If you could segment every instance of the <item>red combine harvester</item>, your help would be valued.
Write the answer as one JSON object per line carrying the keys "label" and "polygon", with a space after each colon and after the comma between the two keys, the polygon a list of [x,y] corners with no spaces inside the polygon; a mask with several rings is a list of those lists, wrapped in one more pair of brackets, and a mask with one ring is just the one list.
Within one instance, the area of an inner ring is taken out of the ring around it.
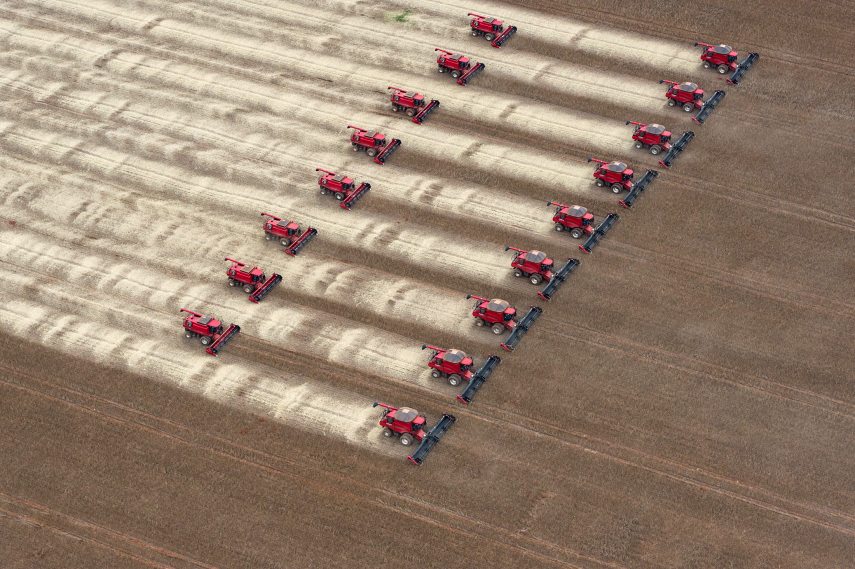
{"label": "red combine harvester", "polygon": [[211,355],[215,356],[232,340],[234,336],[240,332],[240,326],[232,324],[224,331],[222,323],[218,320],[212,317],[203,315],[185,308],[181,308],[179,312],[184,312],[188,314],[183,320],[184,333],[186,338],[199,338],[202,345],[206,347],[206,352]]}
{"label": "red combine harvester", "polygon": [[425,416],[410,408],[397,408],[384,403],[374,402],[372,406],[376,407],[381,406],[384,410],[379,424],[383,429],[384,437],[391,438],[397,437],[403,446],[410,446],[417,441],[421,443],[413,454],[407,457],[411,462],[417,465],[421,465],[426,456],[432,449],[456,420],[453,415],[444,414],[438,423],[427,432],[427,422]]}
{"label": "red combine harvester", "polygon": [[715,69],[721,74],[733,73],[727,80],[727,82],[734,85],[738,85],[744,75],[759,58],[759,53],[753,52],[749,53],[742,62],[737,63],[738,53],[729,46],[724,44],[714,45],[701,42],[694,42],[696,47],[700,46],[704,48],[700,58],[703,62],[704,68],[711,69]]}
{"label": "red combine harvester", "polygon": [[725,91],[717,90],[708,100],[704,101],[704,91],[697,86],[697,84],[690,82],[679,83],[668,80],[659,80],[660,84],[665,83],[670,86],[666,94],[669,106],[681,106],[684,111],[691,112],[697,109],[698,113],[692,119],[699,124],[703,124],[717,106],[726,95]]}
{"label": "red combine harvester", "polygon": [[634,172],[625,163],[618,161],[609,162],[593,157],[589,157],[587,161],[597,163],[599,167],[594,171],[593,176],[596,180],[597,187],[610,187],[613,193],[618,194],[625,190],[629,191],[633,184],[633,180]]}
{"label": "red combine harvester", "polygon": [[472,65],[469,58],[459,53],[454,53],[438,48],[434,49],[440,53],[437,59],[438,71],[441,73],[449,72],[459,85],[465,86],[468,82],[471,79],[485,68],[485,64],[480,62]]}
{"label": "red combine harvester", "polygon": [[363,182],[357,187],[355,187],[354,180],[344,175],[340,175],[330,171],[320,168],[316,168],[316,172],[323,172],[318,181],[320,191],[322,195],[333,195],[340,203],[340,207],[347,210],[351,210],[353,205],[358,201],[370,190],[371,186],[369,182]]}
{"label": "red combine harvester", "polygon": [[475,319],[476,325],[480,327],[489,326],[492,332],[497,335],[507,331],[511,331],[510,335],[500,346],[507,351],[512,351],[542,312],[541,308],[532,306],[522,320],[516,321],[517,310],[506,301],[499,299],[489,299],[475,295],[467,294],[466,299],[476,299],[472,315]]}
{"label": "red combine harvester", "polygon": [[498,48],[502,47],[517,31],[517,27],[513,26],[503,27],[503,21],[490,17],[484,16],[471,12],[467,15],[472,17],[470,22],[471,32],[473,36],[477,37],[479,36],[490,42],[493,47]]}
{"label": "red combine harvester", "polygon": [[594,215],[585,208],[578,205],[569,205],[551,201],[547,205],[556,207],[555,213],[552,220],[555,224],[554,229],[559,232],[566,231],[570,233],[572,238],[579,239],[586,235],[590,235],[593,231],[593,227]]}
{"label": "red combine harvester", "polygon": [[432,369],[431,375],[435,378],[445,378],[451,386],[457,386],[464,382],[469,382],[474,375],[472,369],[474,363],[473,359],[461,350],[455,349],[447,349],[425,344],[421,348],[422,350],[429,349],[433,351],[428,367]]}
{"label": "red combine harvester", "polygon": [[282,279],[281,275],[273,273],[268,280],[261,268],[257,267],[247,270],[247,265],[231,258],[223,259],[232,263],[232,266],[227,269],[228,283],[230,287],[242,287],[243,291],[249,295],[249,300],[254,303],[260,302],[274,288],[281,283]]}
{"label": "red combine harvester", "polygon": [[567,277],[579,264],[578,259],[570,259],[557,271],[553,272],[554,264],[553,259],[547,257],[545,253],[535,250],[527,251],[506,245],[504,251],[512,250],[516,253],[511,265],[514,270],[514,276],[519,278],[526,277],[533,285],[538,285],[545,281],[547,284],[542,291],[538,291],[538,296],[548,302]]}
{"label": "red combine harvester", "polygon": [[615,222],[619,220],[618,214],[614,213],[610,213],[606,217],[597,227],[583,244],[579,244],[579,248],[586,253],[591,253],[593,249],[605,235],[613,226]]}
{"label": "red combine harvester", "polygon": [[439,100],[431,100],[428,104],[424,95],[420,93],[410,91],[406,91],[397,87],[390,86],[386,88],[394,91],[391,95],[391,107],[394,112],[404,111],[412,120],[415,124],[421,124],[440,104]]}
{"label": "red combine harvester", "polygon": [[368,156],[373,158],[374,162],[381,165],[401,146],[401,140],[394,138],[387,143],[385,135],[374,131],[368,131],[356,126],[348,125],[347,128],[355,130],[351,136],[352,149],[356,152],[361,151],[365,151]]}
{"label": "red combine harvester", "polygon": [[318,232],[315,228],[309,227],[301,235],[299,224],[293,221],[286,221],[278,217],[268,213],[261,212],[261,216],[266,217],[263,227],[266,240],[278,240],[280,244],[284,247],[284,252],[289,255],[296,256],[310,241],[314,239]]}
{"label": "red combine harvester", "polygon": [[640,195],[652,182],[659,175],[658,171],[648,169],[644,176],[633,184],[628,194],[622,199],[618,201],[620,205],[626,208],[631,208],[633,204]]}
{"label": "red combine harvester", "polygon": [[666,130],[664,126],[657,124],[647,124],[634,121],[626,121],[627,125],[631,124],[636,126],[632,138],[635,142],[635,147],[639,149],[643,148],[647,148],[651,154],[657,155],[664,151],[668,151],[671,147],[670,140],[672,135],[671,131]]}

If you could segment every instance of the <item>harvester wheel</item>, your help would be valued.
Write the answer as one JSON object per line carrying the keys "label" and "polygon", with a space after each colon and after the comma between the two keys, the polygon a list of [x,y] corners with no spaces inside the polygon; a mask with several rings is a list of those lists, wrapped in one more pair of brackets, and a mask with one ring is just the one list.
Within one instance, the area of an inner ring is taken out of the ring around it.
{"label": "harvester wheel", "polygon": [[668,105],[668,106],[672,107],[676,105],[676,103],[673,99],[669,99],[667,103]]}
{"label": "harvester wheel", "polygon": [[212,342],[212,338],[208,336],[201,336],[200,341],[203,346],[207,346]]}
{"label": "harvester wheel", "polygon": [[721,74],[725,74],[729,72],[730,68],[726,65],[722,64],[717,67],[717,71]]}
{"label": "harvester wheel", "polygon": [[529,278],[530,282],[534,285],[539,285],[543,281],[543,277],[539,274],[531,274]]}
{"label": "harvester wheel", "polygon": [[484,36],[485,40],[488,41],[493,41],[494,38],[495,40],[495,34],[490,33],[486,33]]}
{"label": "harvester wheel", "polygon": [[604,184],[602,180],[597,179],[596,182],[595,181],[597,187],[603,187]]}
{"label": "harvester wheel", "polygon": [[378,151],[374,148],[368,148],[367,150],[366,148],[366,153],[369,157],[373,157],[376,156],[377,152]]}
{"label": "harvester wheel", "polygon": [[613,184],[611,187],[612,192],[616,194],[618,194],[622,192],[624,188],[621,184]]}
{"label": "harvester wheel", "polygon": [[416,109],[414,108],[408,108],[406,111],[407,116],[412,117],[416,115]]}
{"label": "harvester wheel", "polygon": [[237,285],[237,282],[233,279],[229,278],[228,281],[229,286],[233,287]]}
{"label": "harvester wheel", "polygon": [[326,188],[322,187],[321,187],[320,191],[321,195],[327,195],[329,192]]}
{"label": "harvester wheel", "polygon": [[574,228],[571,232],[571,236],[575,239],[580,239],[584,234],[583,230],[579,228]]}
{"label": "harvester wheel", "polygon": [[400,109],[401,108],[397,105],[393,104],[392,107],[391,106],[393,112],[398,112]]}
{"label": "harvester wheel", "polygon": [[710,63],[705,61],[703,64],[703,66],[705,69],[709,69],[711,66],[711,64]]}
{"label": "harvester wheel", "polygon": [[185,330],[184,334],[185,336],[185,338],[191,338],[194,336],[193,332],[189,331],[190,330]]}
{"label": "harvester wheel", "polygon": [[288,238],[284,237],[279,240],[280,244],[284,247],[289,247],[291,244],[291,240]]}
{"label": "harvester wheel", "polygon": [[694,104],[690,103],[685,103],[682,108],[686,112],[691,112],[693,111],[695,107]]}
{"label": "harvester wheel", "polygon": [[343,200],[345,196],[343,193],[339,192],[338,191],[335,195],[336,200],[341,201]]}
{"label": "harvester wheel", "polygon": [[471,31],[473,37],[477,37],[479,34],[479,32],[478,31],[473,29],[472,32]]}
{"label": "harvester wheel", "polygon": [[352,143],[352,149],[354,152],[358,152],[360,149],[359,145],[355,143]]}
{"label": "harvester wheel", "polygon": [[453,70],[451,73],[451,76],[456,79],[460,77],[461,73],[457,70]]}
{"label": "harvester wheel", "polygon": [[662,148],[658,145],[652,145],[649,150],[652,155],[657,155],[661,152]]}
{"label": "harvester wheel", "polygon": [[523,272],[521,270],[517,269],[515,269],[514,272],[514,276],[518,278],[520,278],[523,276]]}
{"label": "harvester wheel", "polygon": [[502,324],[498,323],[494,323],[491,328],[492,332],[497,335],[502,334],[505,330],[505,326]]}
{"label": "harvester wheel", "polygon": [[560,223],[556,223],[554,227],[555,231],[560,232],[561,232],[565,229],[564,228]]}
{"label": "harvester wheel", "polygon": [[253,285],[249,284],[245,284],[243,287],[243,291],[247,294],[252,294],[250,293],[254,292],[255,288]]}
{"label": "harvester wheel", "polygon": [[478,327],[482,327],[486,324],[485,323],[482,319],[478,318],[476,318],[475,321],[475,325]]}
{"label": "harvester wheel", "polygon": [[452,374],[448,376],[448,382],[451,386],[455,387],[459,385],[462,381],[462,379],[459,375],[455,374]]}
{"label": "harvester wheel", "polygon": [[383,436],[387,438],[393,438],[395,434],[392,430],[387,427],[383,427]]}
{"label": "harvester wheel", "polygon": [[636,142],[635,144],[635,148],[640,149],[643,147],[643,143],[639,142]]}
{"label": "harvester wheel", "polygon": [[409,433],[403,433],[400,437],[400,441],[402,445],[406,446],[410,446],[414,441],[414,436]]}
{"label": "harvester wheel", "polygon": [[273,235],[269,233],[265,233],[265,239],[269,241],[270,240],[272,240],[274,236]]}
{"label": "harvester wheel", "polygon": [[442,373],[437,370],[433,369],[435,370],[432,370],[431,374],[433,378],[440,378],[442,374]]}
{"label": "harvester wheel", "polygon": [[438,66],[438,71],[439,73],[443,73],[445,72],[445,68],[441,66]]}

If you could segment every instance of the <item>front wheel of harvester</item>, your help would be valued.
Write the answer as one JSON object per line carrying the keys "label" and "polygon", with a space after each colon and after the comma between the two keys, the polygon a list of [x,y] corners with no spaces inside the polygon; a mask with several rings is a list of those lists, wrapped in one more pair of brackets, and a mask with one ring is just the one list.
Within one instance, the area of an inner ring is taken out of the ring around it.
{"label": "front wheel of harvester", "polygon": [[694,104],[690,103],[685,103],[682,108],[686,112],[691,112],[693,111],[695,107]]}
{"label": "front wheel of harvester", "polygon": [[729,72],[730,70],[729,66],[722,64],[717,67],[717,71],[721,74],[725,74]]}
{"label": "front wheel of harvester", "polygon": [[499,323],[496,323],[492,325],[491,330],[494,334],[498,335],[503,333],[505,330],[505,326]]}
{"label": "front wheel of harvester", "polygon": [[538,285],[543,281],[543,277],[539,274],[531,274],[529,278],[530,282],[534,285]]}
{"label": "front wheel of harvester", "polygon": [[377,150],[374,148],[368,148],[366,151],[366,152],[368,156],[373,158],[377,154]]}
{"label": "front wheel of harvester", "polygon": [[408,108],[406,111],[407,116],[412,117],[416,115],[417,113],[416,109],[414,108]]}
{"label": "front wheel of harvester", "polygon": [[250,293],[254,292],[255,288],[253,285],[249,284],[245,284],[243,287],[243,291],[247,294],[252,294]]}
{"label": "front wheel of harvester", "polygon": [[495,38],[495,34],[490,33],[486,33],[484,36],[485,40],[488,41],[493,41]]}
{"label": "front wheel of harvester", "polygon": [[280,244],[284,247],[289,247],[291,244],[291,240],[288,238],[287,238],[284,237],[279,240]]}
{"label": "front wheel of harvester", "polygon": [[451,76],[456,79],[460,77],[461,73],[459,71],[455,70],[451,72]]}
{"label": "front wheel of harvester", "polygon": [[574,228],[571,232],[571,236],[575,239],[580,239],[584,234],[583,230],[579,228]]}
{"label": "front wheel of harvester", "polygon": [[200,338],[200,342],[203,346],[207,346],[212,342],[212,338],[208,336],[201,336]]}
{"label": "front wheel of harvester", "polygon": [[402,445],[407,446],[411,446],[414,441],[414,436],[409,433],[403,433],[400,437],[400,441]]}
{"label": "front wheel of harvester", "polygon": [[621,184],[613,184],[611,187],[612,192],[616,194],[618,194],[622,192],[624,188]]}
{"label": "front wheel of harvester", "polygon": [[387,427],[383,427],[383,436],[386,438],[394,438],[395,434],[392,430]]}
{"label": "front wheel of harvester", "polygon": [[485,324],[483,320],[479,318],[476,318],[475,321],[475,325],[478,327],[483,327]]}
{"label": "front wheel of harvester", "polygon": [[459,385],[462,381],[462,379],[459,375],[455,374],[452,374],[448,376],[448,382],[451,386],[455,387]]}
{"label": "front wheel of harvester", "polygon": [[335,194],[335,199],[339,201],[341,201],[343,200],[345,196],[343,193],[339,192],[338,192],[336,193]]}
{"label": "front wheel of harvester", "polygon": [[658,145],[652,145],[649,150],[652,155],[658,155],[661,151],[661,147]]}

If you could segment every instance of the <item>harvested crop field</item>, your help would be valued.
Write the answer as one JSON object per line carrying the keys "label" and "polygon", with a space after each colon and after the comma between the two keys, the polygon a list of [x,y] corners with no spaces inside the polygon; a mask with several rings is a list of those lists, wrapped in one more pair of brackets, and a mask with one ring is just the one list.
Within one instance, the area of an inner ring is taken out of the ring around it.
{"label": "harvested crop field", "polygon": [[[852,355],[855,212],[849,186],[855,130],[855,67],[834,55],[850,51],[853,8],[845,3],[637,2],[599,1],[580,6],[542,0],[425,2],[342,0],[7,0],[0,5],[0,256],[7,270],[0,274],[0,567],[41,568],[539,567],[576,568],[841,568],[855,558],[855,376]],[[445,412],[458,419],[419,468],[407,462],[408,449],[383,437],[373,400],[417,408],[433,423]],[[497,353],[503,360],[468,407],[454,400],[462,390],[431,376],[423,343],[464,349],[478,361]],[[535,303],[545,310],[514,352],[503,352],[495,335],[473,325],[469,294],[506,298],[522,312]],[[526,279],[514,279],[504,244],[583,261],[548,304]],[[661,172],[632,209],[621,209],[613,192],[593,185],[591,155]],[[590,256],[567,234],[554,231],[549,200],[586,206],[598,220],[617,210],[621,218]],[[696,138],[668,171],[632,144],[629,118],[695,132]],[[181,334],[181,306],[241,324],[241,332],[215,359]],[[688,80],[728,95],[703,126],[667,105],[659,79]],[[762,55],[738,87],[700,65],[699,39]],[[282,274],[282,284],[257,305],[226,285],[227,256]],[[261,211],[317,228],[319,236],[294,258],[263,238]],[[371,189],[349,212],[317,191],[317,166],[371,182]],[[442,104],[421,126],[389,110],[388,84],[418,90]],[[383,167],[348,147],[349,123],[404,141]],[[461,51],[487,67],[464,88],[436,70],[434,46]],[[468,32],[468,10],[499,16],[520,30],[501,50]]]}

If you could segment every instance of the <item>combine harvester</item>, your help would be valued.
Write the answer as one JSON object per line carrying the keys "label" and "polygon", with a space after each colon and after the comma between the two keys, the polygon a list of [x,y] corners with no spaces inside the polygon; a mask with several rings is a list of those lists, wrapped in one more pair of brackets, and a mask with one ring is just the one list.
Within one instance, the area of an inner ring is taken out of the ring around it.
{"label": "combine harvester", "polygon": [[284,252],[291,256],[295,256],[310,242],[315,238],[318,232],[314,227],[308,227],[304,233],[300,234],[300,225],[293,221],[286,221],[281,218],[262,211],[260,215],[267,218],[263,225],[266,240],[278,240],[280,244],[284,247]]}
{"label": "combine harvester", "polygon": [[586,235],[590,235],[593,231],[594,215],[585,208],[578,205],[569,205],[551,201],[547,205],[556,207],[552,220],[554,224],[554,229],[558,232],[569,232],[574,239],[579,239]]}
{"label": "combine harvester", "polygon": [[475,394],[489,377],[502,360],[497,356],[491,354],[478,371],[473,372],[474,360],[462,351],[454,349],[446,349],[424,344],[422,350],[429,349],[433,352],[428,363],[433,378],[446,378],[450,385],[457,386],[465,381],[468,385],[465,391],[457,396],[458,400],[465,404],[470,404]]}
{"label": "combine harvester", "polygon": [[350,138],[354,152],[365,151],[368,156],[373,158],[374,162],[381,165],[401,146],[401,140],[394,138],[387,143],[385,135],[374,131],[369,131],[353,125],[348,125],[347,129],[355,129]]}
{"label": "combine harvester", "polygon": [[590,254],[592,250],[619,219],[619,215],[616,213],[609,213],[606,217],[583,244],[579,244],[579,248],[586,253]]}
{"label": "combine harvester", "polygon": [[659,172],[655,170],[647,170],[644,176],[633,184],[628,194],[618,202],[621,206],[630,209],[640,195],[658,176]]}
{"label": "combine harvester", "polygon": [[618,194],[624,191],[629,191],[633,184],[633,180],[634,172],[624,162],[616,161],[609,162],[593,157],[589,157],[586,162],[596,162],[598,165],[593,174],[597,187],[609,187],[613,193]]}
{"label": "combine harvester", "polygon": [[440,106],[439,100],[432,100],[426,104],[426,99],[423,94],[411,91],[406,91],[398,87],[389,86],[387,89],[394,90],[390,97],[392,111],[397,112],[404,111],[407,116],[411,117],[412,121],[417,124],[422,124],[432,112]]}
{"label": "combine harvester", "polygon": [[681,106],[683,110],[687,112],[698,111],[692,119],[699,124],[703,124],[710,115],[724,98],[727,92],[718,89],[708,100],[704,101],[704,90],[699,88],[697,84],[690,82],[676,83],[678,82],[667,80],[659,80],[660,84],[664,83],[669,85],[669,88],[665,95],[668,100],[668,106]]}
{"label": "combine harvester", "polygon": [[503,27],[503,21],[497,19],[492,17],[484,16],[471,12],[466,15],[473,17],[470,21],[471,32],[474,37],[482,37],[487,41],[489,41],[494,48],[501,48],[517,31],[517,27],[513,26]]}
{"label": "combine harvester", "polygon": [[318,182],[321,195],[333,195],[340,203],[340,207],[346,210],[351,210],[353,205],[358,201],[372,188],[369,182],[363,182],[357,187],[355,187],[354,180],[344,175],[340,175],[325,169],[320,168],[316,168],[316,172],[323,172]]}
{"label": "combine harvester", "polygon": [[545,287],[536,294],[544,300],[549,301],[570,274],[580,264],[579,259],[569,258],[558,271],[553,272],[554,261],[543,252],[535,250],[528,251],[505,245],[504,251],[513,250],[515,255],[511,263],[514,276],[518,278],[526,277],[533,285],[539,285],[543,282],[547,283]]}
{"label": "combine harvester", "polygon": [[632,138],[637,149],[647,148],[652,155],[658,155],[664,151],[667,155],[658,162],[661,166],[670,168],[673,161],[686,147],[694,137],[694,131],[685,131],[675,144],[670,144],[672,133],[659,124],[648,124],[627,120],[626,125],[631,124],[635,126]]}
{"label": "combine harvester", "polygon": [[374,402],[372,406],[376,407],[381,406],[384,410],[379,424],[383,429],[383,435],[388,438],[398,438],[401,444],[408,447],[419,441],[420,445],[408,458],[413,464],[421,465],[428,454],[457,419],[451,414],[444,414],[440,420],[433,428],[426,432],[427,426],[426,417],[415,410],[408,408],[397,408],[384,403]]}
{"label": "combine harvester", "polygon": [[714,45],[702,42],[695,42],[694,47],[704,47],[700,57],[705,69],[714,69],[723,75],[731,72],[731,76],[727,80],[728,84],[738,85],[745,74],[759,58],[759,53],[754,52],[750,52],[743,61],[737,63],[738,56],[738,52],[732,49],[732,47],[724,44]]}
{"label": "combine harvester", "polygon": [[202,345],[206,347],[206,352],[215,357],[240,331],[240,326],[232,324],[224,331],[222,323],[218,320],[212,317],[203,315],[185,308],[181,308],[179,312],[184,312],[188,314],[183,320],[184,334],[186,338],[199,338]]}
{"label": "combine harvester", "polygon": [[438,71],[441,73],[449,72],[459,85],[466,86],[469,80],[481,72],[485,68],[485,64],[480,62],[472,65],[469,58],[459,53],[450,52],[439,48],[434,49],[440,53],[437,59]]}
{"label": "combine harvester", "polygon": [[500,343],[501,347],[507,351],[512,351],[518,344],[543,311],[540,307],[532,306],[521,320],[516,321],[517,310],[506,301],[501,299],[488,299],[477,295],[467,294],[466,299],[477,299],[471,315],[475,318],[475,325],[481,327],[488,326],[494,334],[498,335],[508,331],[512,332],[504,342]]}
{"label": "combine harvester", "polygon": [[281,283],[282,279],[281,275],[274,273],[270,278],[266,278],[264,271],[257,266],[247,271],[245,263],[229,258],[223,260],[233,263],[226,271],[229,286],[234,287],[242,287],[243,291],[249,295],[248,298],[252,303],[258,303],[265,298],[270,291]]}

